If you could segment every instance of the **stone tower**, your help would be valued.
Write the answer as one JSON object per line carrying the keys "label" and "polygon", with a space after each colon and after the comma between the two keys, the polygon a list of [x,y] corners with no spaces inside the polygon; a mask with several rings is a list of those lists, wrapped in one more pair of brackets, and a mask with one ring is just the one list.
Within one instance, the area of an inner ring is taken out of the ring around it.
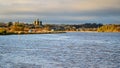
{"label": "stone tower", "polygon": [[39,19],[37,19],[34,21],[34,25],[38,26],[42,26],[42,21],[39,21]]}

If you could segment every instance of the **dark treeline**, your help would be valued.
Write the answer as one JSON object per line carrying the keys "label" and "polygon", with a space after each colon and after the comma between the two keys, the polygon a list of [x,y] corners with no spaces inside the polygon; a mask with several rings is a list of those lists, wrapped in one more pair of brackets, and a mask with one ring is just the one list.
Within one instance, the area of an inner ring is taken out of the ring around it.
{"label": "dark treeline", "polygon": [[55,30],[68,31],[96,31],[97,29],[98,28],[102,26],[103,26],[103,24],[91,23],[87,23],[83,24],[63,24],[59,25],[51,24],[46,24],[45,27],[46,25],[50,27],[48,28]]}
{"label": "dark treeline", "polygon": [[69,25],[72,26],[73,26],[77,28],[97,28],[102,26],[103,24],[90,23],[84,23],[86,24],[81,24],[75,25],[77,24],[73,25]]}

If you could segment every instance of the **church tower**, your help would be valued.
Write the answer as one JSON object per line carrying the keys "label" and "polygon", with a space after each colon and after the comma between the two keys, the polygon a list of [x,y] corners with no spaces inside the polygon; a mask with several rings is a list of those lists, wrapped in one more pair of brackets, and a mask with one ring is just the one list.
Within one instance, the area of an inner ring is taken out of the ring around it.
{"label": "church tower", "polygon": [[36,19],[34,22],[35,27],[36,26],[40,26],[41,28],[42,24],[42,21],[39,21],[39,19]]}

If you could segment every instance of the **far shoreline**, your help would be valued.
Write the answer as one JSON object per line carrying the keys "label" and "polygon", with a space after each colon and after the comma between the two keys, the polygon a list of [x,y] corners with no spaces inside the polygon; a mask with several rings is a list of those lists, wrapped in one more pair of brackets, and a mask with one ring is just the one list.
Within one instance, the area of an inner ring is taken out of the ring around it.
{"label": "far shoreline", "polygon": [[35,34],[55,34],[66,33],[65,31],[58,31],[52,32],[48,31],[50,32],[34,32],[28,33],[30,32],[26,33],[23,32],[19,33],[21,32],[14,33],[16,32],[12,32],[10,33],[11,32],[7,33],[1,34],[0,35],[22,35]]}
{"label": "far shoreline", "polygon": [[34,33],[36,32],[32,33],[27,32],[29,33],[24,33],[20,32],[22,33],[18,33],[12,32],[13,33],[0,34],[0,36],[3,35],[23,35],[36,34],[58,34],[65,33],[74,32],[72,33],[76,32],[87,33],[120,33],[120,32],[104,32],[92,31],[50,31],[46,32],[38,32]]}

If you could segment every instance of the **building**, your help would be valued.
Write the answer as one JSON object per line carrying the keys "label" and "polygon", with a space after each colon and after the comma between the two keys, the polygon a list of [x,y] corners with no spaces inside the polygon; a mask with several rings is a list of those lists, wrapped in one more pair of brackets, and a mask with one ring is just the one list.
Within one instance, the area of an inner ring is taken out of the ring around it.
{"label": "building", "polygon": [[42,27],[43,25],[42,26],[42,21],[39,21],[39,19],[37,19],[34,21],[34,25],[37,26]]}

